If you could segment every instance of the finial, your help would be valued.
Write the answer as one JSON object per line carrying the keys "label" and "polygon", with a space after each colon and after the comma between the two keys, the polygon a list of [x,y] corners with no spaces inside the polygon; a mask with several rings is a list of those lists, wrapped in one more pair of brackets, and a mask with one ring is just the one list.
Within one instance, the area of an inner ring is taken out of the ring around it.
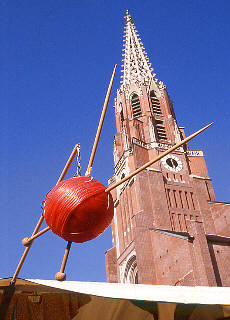
{"label": "finial", "polygon": [[127,23],[131,21],[132,23],[132,18],[129,12],[129,8],[128,10],[127,8],[126,13],[125,17],[124,17]]}

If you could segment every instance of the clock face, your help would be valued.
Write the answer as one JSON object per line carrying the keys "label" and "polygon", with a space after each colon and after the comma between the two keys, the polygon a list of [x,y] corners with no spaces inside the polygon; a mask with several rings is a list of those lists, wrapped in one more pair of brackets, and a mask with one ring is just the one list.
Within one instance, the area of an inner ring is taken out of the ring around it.
{"label": "clock face", "polygon": [[162,163],[166,169],[172,172],[174,172],[176,173],[182,170],[182,164],[181,160],[177,157],[173,155],[168,155],[161,159]]}

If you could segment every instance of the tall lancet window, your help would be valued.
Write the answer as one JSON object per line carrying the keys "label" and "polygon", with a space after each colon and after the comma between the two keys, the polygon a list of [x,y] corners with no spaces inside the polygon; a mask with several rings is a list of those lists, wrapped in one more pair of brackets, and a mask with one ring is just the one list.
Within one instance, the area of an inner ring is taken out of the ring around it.
{"label": "tall lancet window", "polygon": [[123,111],[123,110],[121,110],[120,115],[121,123],[123,127],[124,118]]}
{"label": "tall lancet window", "polygon": [[155,114],[161,115],[162,113],[161,111],[159,99],[157,98],[154,91],[152,90],[150,94],[151,103],[152,105],[152,109]]}
{"label": "tall lancet window", "polygon": [[140,102],[139,98],[137,94],[133,94],[131,101],[132,105],[133,117],[137,117],[142,115],[140,104]]}
{"label": "tall lancet window", "polygon": [[155,120],[156,126],[156,130],[158,139],[161,140],[167,140],[166,132],[163,121],[159,119],[157,119]]}

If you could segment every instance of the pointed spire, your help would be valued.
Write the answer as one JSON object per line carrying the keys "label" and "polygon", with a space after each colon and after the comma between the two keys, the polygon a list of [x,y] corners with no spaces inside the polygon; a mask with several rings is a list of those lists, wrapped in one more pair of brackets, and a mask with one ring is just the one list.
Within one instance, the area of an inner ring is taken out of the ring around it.
{"label": "pointed spire", "polygon": [[149,83],[152,81],[156,82],[152,73],[153,69],[150,63],[146,52],[137,30],[134,24],[131,16],[128,9],[124,18],[126,22],[124,34],[124,47],[122,56],[124,57],[123,62],[123,68],[122,72],[123,74],[122,79],[123,77],[123,85],[129,84],[132,81],[143,83]]}

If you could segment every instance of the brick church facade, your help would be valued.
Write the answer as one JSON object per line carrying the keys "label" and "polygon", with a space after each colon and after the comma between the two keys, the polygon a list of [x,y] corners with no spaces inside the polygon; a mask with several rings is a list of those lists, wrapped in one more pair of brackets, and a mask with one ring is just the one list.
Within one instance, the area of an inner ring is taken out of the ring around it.
{"label": "brick church facade", "polygon": [[[230,203],[224,203],[216,201],[212,183],[206,167],[203,152],[199,150],[189,150],[187,146],[183,146],[129,180],[112,192],[114,201],[115,213],[112,225],[112,233],[113,247],[106,252],[106,270],[108,282],[136,283],[170,285],[230,286],[230,230]],[[124,38],[123,61],[123,80],[115,101],[115,111],[117,131],[115,136],[114,149],[115,173],[109,180],[109,185],[111,185],[181,140],[185,137],[184,128],[178,127],[173,106],[164,84],[156,78],[131,16],[127,11],[125,18],[126,22]]]}

